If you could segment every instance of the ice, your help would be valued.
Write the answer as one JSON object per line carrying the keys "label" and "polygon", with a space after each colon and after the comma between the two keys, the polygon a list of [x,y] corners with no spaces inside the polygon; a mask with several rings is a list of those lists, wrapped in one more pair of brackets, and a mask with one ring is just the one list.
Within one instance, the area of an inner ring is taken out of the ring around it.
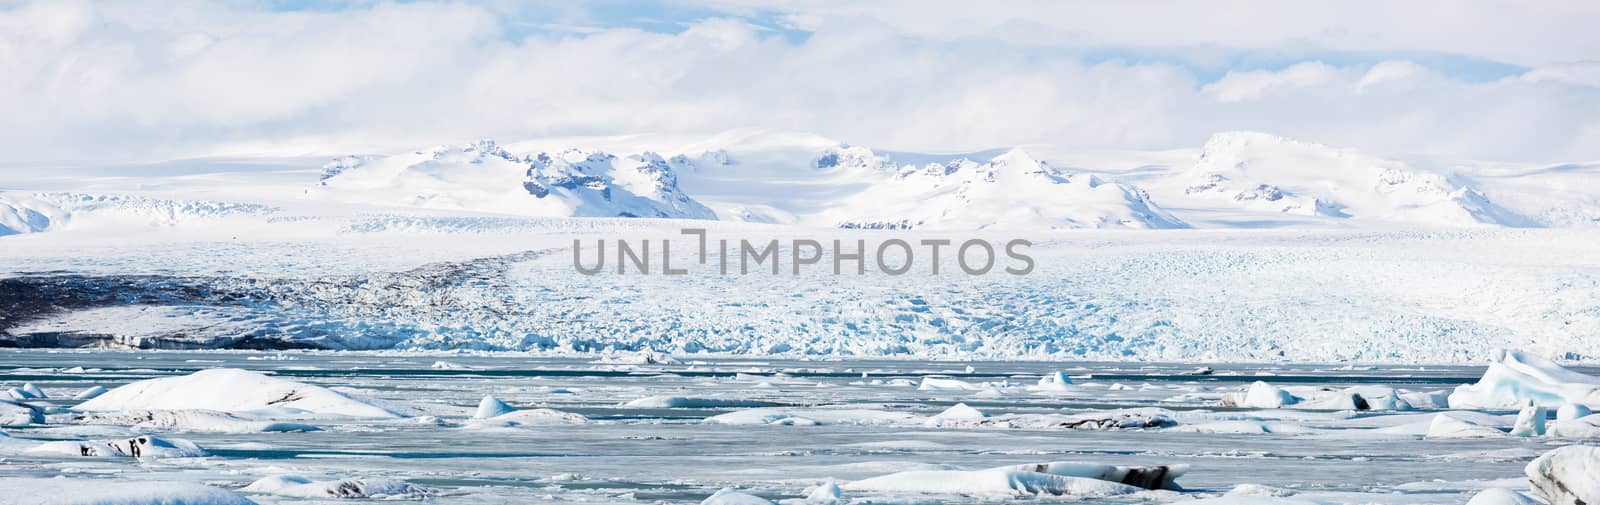
{"label": "ice", "polygon": [[1526,466],[1525,472],[1534,490],[1541,494],[1551,505],[1580,505],[1588,503],[1600,503],[1600,474],[1600,448],[1576,445],[1558,448],[1541,455]]}
{"label": "ice", "polygon": [[344,394],[321,387],[270,376],[257,372],[238,369],[209,369],[182,376],[143,380],[119,387],[74,407],[79,410],[203,409],[230,412],[244,412],[275,408],[285,408],[314,413],[356,417],[403,417],[396,412],[358,401]]}
{"label": "ice", "polygon": [[169,458],[195,457],[206,456],[205,451],[191,441],[180,439],[167,439],[148,436],[140,436],[135,438],[116,440],[47,442],[28,449],[26,453],[87,457]]}
{"label": "ice", "polygon": [[630,401],[622,405],[628,408],[675,408],[694,409],[771,407],[779,405],[771,402],[743,399],[693,397],[675,396],[651,396]]}
{"label": "ice", "polygon": [[170,431],[228,433],[301,432],[320,430],[316,426],[292,422],[257,420],[226,412],[198,409],[173,409],[169,410],[126,410],[92,411],[66,415],[64,421],[77,424],[123,426]]}
{"label": "ice", "polygon": [[486,395],[479,403],[476,411],[473,417],[477,419],[486,419],[510,413],[516,411],[516,409],[498,399],[492,395]]}
{"label": "ice", "polygon": [[1299,400],[1286,391],[1271,385],[1263,381],[1257,381],[1252,383],[1241,399],[1236,392],[1223,397],[1223,406],[1237,406],[1251,408],[1281,408],[1295,403]]}
{"label": "ice", "polygon": [[1560,406],[1555,414],[1558,421],[1567,421],[1574,420],[1589,416],[1592,412],[1588,406],[1581,404],[1571,403],[1567,403]]}
{"label": "ice", "polygon": [[967,420],[987,418],[989,415],[964,403],[958,403],[932,417],[929,421],[956,420]]}
{"label": "ice", "polygon": [[1482,426],[1474,422],[1459,418],[1447,413],[1442,413],[1433,416],[1433,420],[1429,423],[1426,433],[1426,438],[1471,438],[1500,437],[1505,435],[1505,433],[1492,427]]}
{"label": "ice", "polygon": [[1591,406],[1600,405],[1600,378],[1572,372],[1549,360],[1524,351],[1497,349],[1491,355],[1489,367],[1476,384],[1459,386],[1449,397],[1450,408],[1467,409],[1518,408],[1530,400],[1542,406],[1555,407],[1570,403]]}
{"label": "ice", "polygon": [[0,478],[0,490],[4,490],[4,503],[10,505],[256,505],[253,501],[225,489],[192,483],[170,482],[117,481],[102,479],[65,478]]}
{"label": "ice", "polygon": [[1573,419],[1559,419],[1547,427],[1547,435],[1558,438],[1581,439],[1600,439],[1600,415],[1590,415],[1581,418]]}
{"label": "ice", "polygon": [[517,410],[486,418],[475,418],[470,421],[471,426],[486,427],[490,426],[501,427],[544,426],[562,424],[583,424],[591,421],[583,415],[551,409],[538,408]]}
{"label": "ice", "polygon": [[1049,463],[1028,464],[997,468],[997,470],[1012,470],[1036,472],[1054,475],[1086,478],[1114,482],[1151,490],[1180,490],[1176,480],[1188,471],[1188,465],[1136,467],[1068,462],[1053,462]]}
{"label": "ice", "polygon": [[747,409],[708,417],[705,422],[730,425],[779,425],[802,426],[827,425],[909,425],[925,422],[923,417],[901,412],[860,409]]}
{"label": "ice", "polygon": [[1510,434],[1514,436],[1526,437],[1541,436],[1546,433],[1547,410],[1543,407],[1536,404],[1532,399],[1519,412]]}
{"label": "ice", "polygon": [[1178,424],[1167,410],[1155,408],[1107,410],[1074,414],[1004,414],[981,418],[941,419],[940,426],[950,428],[1058,429],[1096,430],[1140,429],[1172,427]]}
{"label": "ice", "polygon": [[46,421],[42,409],[28,404],[0,399],[0,426],[6,426],[36,424],[41,424]]}
{"label": "ice", "polygon": [[723,488],[699,503],[703,505],[776,505],[772,501],[753,495],[742,492],[729,488]]}
{"label": "ice", "polygon": [[1079,498],[1101,498],[1138,492],[1139,488],[1109,481],[1018,470],[991,469],[971,471],[908,471],[846,483],[841,488],[852,491],[891,492],[935,494],[952,494],[985,497],[1059,496],[1071,496]]}
{"label": "ice", "polygon": [[1042,377],[1032,389],[1039,391],[1071,391],[1072,382],[1066,375],[1061,372],[1057,371]]}
{"label": "ice", "polygon": [[318,481],[296,475],[277,475],[260,479],[239,490],[244,493],[266,494],[299,498],[382,499],[422,498],[435,494],[434,490],[400,481],[385,479],[349,479]]}
{"label": "ice", "polygon": [[95,398],[108,391],[107,389],[102,386],[96,385],[91,387],[87,388],[75,395],[73,399],[81,401]]}
{"label": "ice", "polygon": [[836,482],[831,479],[810,490],[804,499],[804,503],[808,505],[833,505],[844,503],[842,490]]}
{"label": "ice", "polygon": [[918,390],[933,391],[983,391],[989,389],[986,385],[973,384],[956,379],[933,377],[924,377],[918,386]]}
{"label": "ice", "polygon": [[1466,505],[1542,505],[1544,502],[1512,489],[1500,488],[1490,488],[1477,493],[1468,501]]}

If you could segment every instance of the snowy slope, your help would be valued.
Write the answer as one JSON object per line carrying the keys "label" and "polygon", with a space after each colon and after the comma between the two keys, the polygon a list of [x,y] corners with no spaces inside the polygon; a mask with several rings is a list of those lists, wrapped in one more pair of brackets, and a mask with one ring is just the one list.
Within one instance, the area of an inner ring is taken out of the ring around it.
{"label": "snowy slope", "polygon": [[1534,221],[1495,204],[1481,191],[1446,173],[1416,168],[1401,162],[1369,156],[1359,152],[1253,132],[1231,132],[1214,135],[1202,149],[1197,163],[1174,176],[1186,196],[1207,206],[1325,218],[1452,227],[1471,226],[1535,226]]}
{"label": "snowy slope", "polygon": [[543,152],[532,155],[515,155],[489,140],[458,147],[444,147],[387,157],[355,156],[340,158],[325,166],[320,187],[311,195],[316,198],[339,201],[492,212],[541,217],[653,217],[699,219],[714,219],[714,213],[679,190],[675,172],[694,162],[682,156],[670,162],[651,152],[621,157],[609,153],[571,149],[553,153]]}
{"label": "snowy slope", "polygon": [[142,196],[44,192],[34,193],[0,193],[0,236],[65,229],[154,228],[172,227],[197,222],[213,222],[230,217],[247,216],[264,216],[278,210],[270,205],[199,200],[150,198]]}
{"label": "snowy slope", "polygon": [[1107,181],[1093,175],[1063,172],[1018,150],[1010,150],[983,162],[960,158],[920,165],[899,165],[862,147],[840,147],[828,151],[816,161],[817,168],[867,180],[866,188],[814,217],[815,222],[847,228],[896,229],[1033,229],[1038,230],[1084,228],[1181,228],[1187,225],[1153,203],[1144,191],[1134,186]]}

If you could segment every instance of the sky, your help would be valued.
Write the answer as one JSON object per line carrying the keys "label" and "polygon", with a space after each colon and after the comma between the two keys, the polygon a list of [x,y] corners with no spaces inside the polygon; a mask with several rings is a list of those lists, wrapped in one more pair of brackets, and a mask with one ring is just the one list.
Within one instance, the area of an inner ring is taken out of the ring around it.
{"label": "sky", "polygon": [[707,134],[736,129],[806,132],[885,150],[955,152],[1037,143],[1069,148],[1150,150],[1199,147],[1215,131],[1252,130],[1383,154],[1544,163],[1600,160],[1600,2],[1589,1],[1065,1],[658,1],[114,0],[0,0],[0,162],[117,161],[251,154],[381,153],[487,138],[516,141],[543,137],[648,133]]}

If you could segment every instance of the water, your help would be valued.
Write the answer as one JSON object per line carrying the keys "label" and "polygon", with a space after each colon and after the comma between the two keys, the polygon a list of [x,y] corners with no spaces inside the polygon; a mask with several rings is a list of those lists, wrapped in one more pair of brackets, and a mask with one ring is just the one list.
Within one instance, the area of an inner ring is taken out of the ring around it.
{"label": "water", "polygon": [[[754,399],[800,408],[850,407],[931,416],[960,401],[994,414],[1083,412],[1126,407],[1164,407],[1181,416],[1219,420],[1251,413],[1217,407],[1215,397],[1255,381],[1335,387],[1378,383],[1419,390],[1444,389],[1476,380],[1482,368],[1401,366],[1352,369],[1312,365],[1211,365],[1215,373],[1197,377],[1195,364],[752,360],[709,359],[666,365],[599,364],[576,358],[335,353],[42,351],[0,351],[0,383],[10,388],[29,381],[52,393],[52,404],[69,407],[71,394],[94,385],[110,386],[219,366],[253,369],[328,387],[351,388],[378,399],[414,402],[438,414],[444,425],[414,420],[313,421],[325,431],[301,433],[171,433],[206,447],[209,457],[164,460],[88,459],[5,452],[0,477],[55,477],[189,481],[236,488],[262,476],[289,473],[319,478],[392,478],[439,489],[438,503],[697,502],[719,489],[733,486],[770,499],[801,498],[808,487],[827,479],[849,481],[912,469],[946,468],[977,469],[1010,464],[1075,461],[1130,465],[1189,464],[1184,493],[1140,493],[1113,501],[1168,502],[1219,495],[1244,482],[1282,488],[1322,502],[1461,503],[1485,485],[1513,486],[1526,462],[1549,445],[1524,439],[1439,440],[1362,436],[1389,415],[1291,411],[1273,419],[1319,430],[1316,434],[1242,434],[1186,433],[1175,429],[1114,431],[932,428],[919,425],[733,426],[704,423],[702,419],[736,409],[627,409],[621,403],[651,395]],[[491,429],[460,426],[480,398],[490,393],[520,408],[545,407],[583,414],[595,423]],[[999,395],[962,391],[930,391],[873,382],[939,375],[974,383],[1007,381],[1022,386],[1058,369],[1074,377],[1075,387],[1064,393],[1029,392],[1023,387],[1002,387]],[[13,443],[84,438],[85,433],[52,427],[7,427]],[[846,491],[845,498],[962,502],[966,496],[900,496]],[[260,503],[303,503],[290,498],[250,495]],[[433,369],[436,360],[468,369]]]}

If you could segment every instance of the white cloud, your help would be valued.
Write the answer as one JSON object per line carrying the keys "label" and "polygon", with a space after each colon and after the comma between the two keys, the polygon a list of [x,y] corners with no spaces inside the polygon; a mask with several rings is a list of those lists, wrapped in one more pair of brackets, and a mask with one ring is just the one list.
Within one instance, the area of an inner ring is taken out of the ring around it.
{"label": "white cloud", "polygon": [[[1095,25],[1123,12],[1120,4],[1095,4],[1078,19],[1047,3],[1025,23],[1003,13],[1018,11],[1017,3],[993,11],[910,7],[899,17],[881,15],[884,3],[830,12],[813,8],[785,10],[785,18],[817,30],[801,44],[745,21],[725,18],[698,19],[676,35],[629,29],[545,32],[520,39],[507,38],[507,21],[491,8],[466,4],[382,3],[325,12],[264,12],[235,4],[181,3],[160,11],[134,3],[77,3],[45,0],[0,10],[0,136],[9,139],[1,161],[182,156],[239,148],[280,150],[385,150],[477,138],[651,132],[709,133],[740,127],[809,131],[854,143],[904,149],[969,149],[1035,143],[1083,147],[1164,148],[1197,146],[1215,130],[1252,129],[1381,151],[1528,160],[1600,159],[1600,146],[1591,142],[1600,120],[1600,88],[1574,65],[1554,66],[1491,82],[1466,82],[1402,59],[1371,65],[1307,61],[1278,70],[1237,71],[1209,84],[1184,67],[1160,63],[1086,62],[1069,51],[1040,51],[1037,40],[1075,41],[1079,44],[1184,44],[1212,36],[1221,44],[1346,40],[1353,29],[1330,21],[1281,24],[1294,17],[1270,2],[1257,13],[1194,13],[1192,34],[1170,35],[1171,18],[1194,9],[1188,2],[1146,11],[1131,35]],[[1230,34],[1208,25],[1223,18],[1270,33]],[[1035,33],[997,34],[974,28],[1001,21]],[[1482,43],[1476,35],[1454,39],[1467,53]],[[1446,36],[1441,32],[1407,38],[1423,42]]]}

